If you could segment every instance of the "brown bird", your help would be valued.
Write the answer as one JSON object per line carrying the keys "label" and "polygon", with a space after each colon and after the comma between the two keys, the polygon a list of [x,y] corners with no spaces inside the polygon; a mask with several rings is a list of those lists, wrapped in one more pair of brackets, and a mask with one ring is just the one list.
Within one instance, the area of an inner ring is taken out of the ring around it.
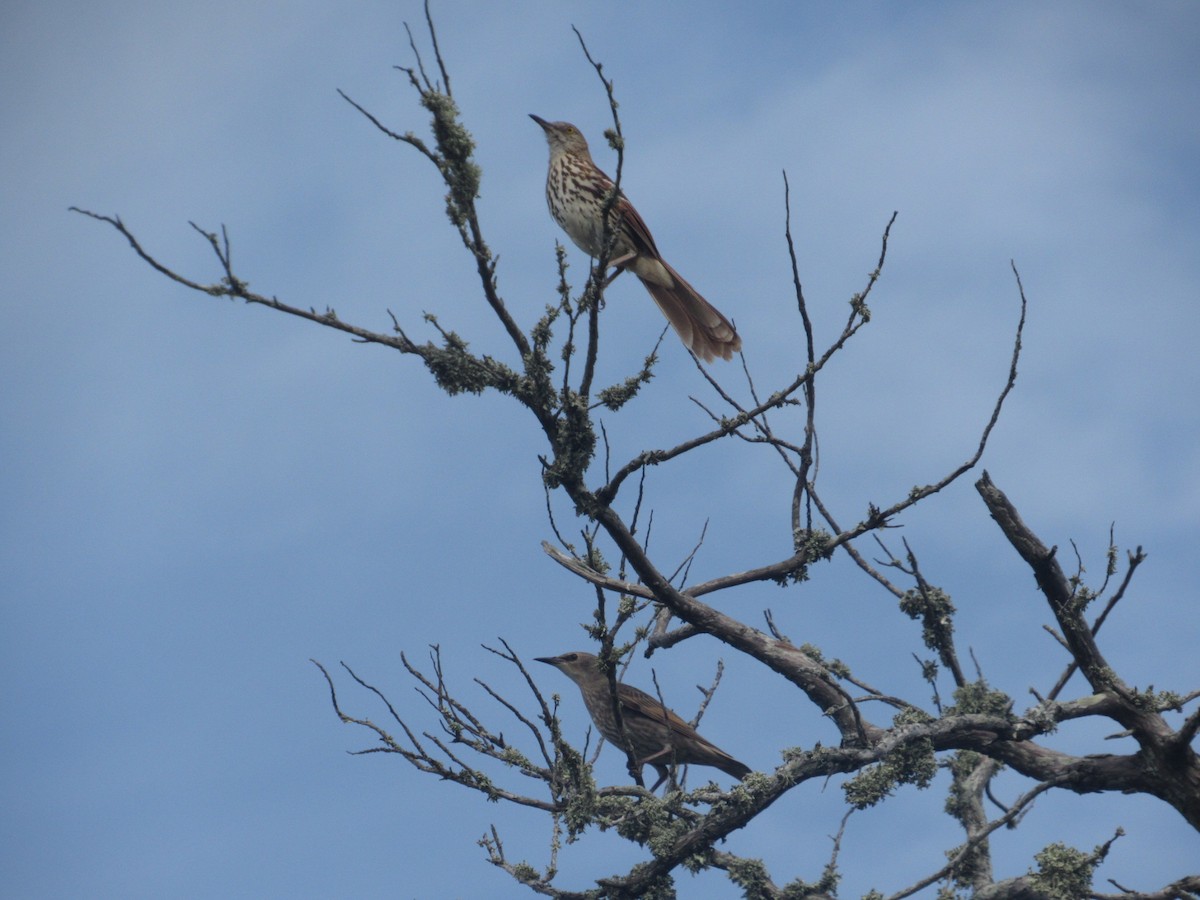
{"label": "brown bird", "polygon": [[[662,258],[645,223],[623,193],[612,206],[609,225],[614,238],[609,263],[619,271],[629,268],[641,281],[687,347],[708,363],[718,356],[729,361],[743,344],[732,323],[703,297]],[[593,162],[586,140],[574,125],[564,122],[549,122],[536,115],[530,117],[543,128],[551,151],[545,192],[551,215],[577,246],[594,259],[602,253],[604,240],[603,211],[614,184]]]}
{"label": "brown bird", "polygon": [[656,698],[634,687],[621,683],[617,687],[623,729],[618,727],[614,713],[610,685],[597,657],[585,652],[572,652],[555,657],[535,659],[559,669],[578,685],[591,718],[605,739],[634,757],[638,766],[652,765],[659,776],[651,791],[656,790],[668,776],[670,766],[690,764],[712,766],[741,781],[752,770],[700,736],[693,728]]}

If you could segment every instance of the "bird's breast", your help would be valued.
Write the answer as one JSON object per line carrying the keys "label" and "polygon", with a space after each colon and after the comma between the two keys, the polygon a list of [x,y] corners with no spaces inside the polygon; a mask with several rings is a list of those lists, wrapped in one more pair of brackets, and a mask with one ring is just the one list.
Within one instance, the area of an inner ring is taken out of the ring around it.
{"label": "bird's breast", "polygon": [[[594,169],[582,165],[568,156],[561,156],[551,162],[547,177],[546,190],[547,203],[552,216],[576,246],[595,259],[601,254],[606,238],[602,215],[612,183],[597,177]],[[610,252],[610,258],[628,255],[629,243],[619,231]],[[610,219],[616,227],[616,215],[610,215]]]}

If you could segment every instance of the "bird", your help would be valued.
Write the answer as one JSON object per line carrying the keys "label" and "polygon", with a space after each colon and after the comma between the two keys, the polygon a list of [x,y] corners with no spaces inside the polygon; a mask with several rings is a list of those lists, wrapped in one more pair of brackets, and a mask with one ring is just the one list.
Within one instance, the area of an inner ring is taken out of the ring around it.
{"label": "bird", "polygon": [[[687,348],[708,363],[719,357],[728,361],[743,347],[734,325],[663,259],[644,220],[622,192],[613,204],[609,220],[613,241],[609,263],[619,271],[629,269],[638,277]],[[566,122],[549,122],[533,114],[529,115],[543,130],[551,151],[545,192],[550,213],[576,246],[595,259],[604,250],[603,210],[612,193],[613,181],[594,164],[585,138],[576,126]]]}
{"label": "bird", "polygon": [[578,685],[591,718],[605,739],[634,758],[636,766],[652,765],[659,777],[650,790],[655,791],[668,776],[670,766],[690,764],[712,766],[741,781],[751,773],[751,769],[711,743],[658,699],[630,685],[618,682],[617,687],[622,724],[619,728],[614,714],[610,683],[596,656],[585,652],[570,652],[558,656],[535,658],[560,670]]}

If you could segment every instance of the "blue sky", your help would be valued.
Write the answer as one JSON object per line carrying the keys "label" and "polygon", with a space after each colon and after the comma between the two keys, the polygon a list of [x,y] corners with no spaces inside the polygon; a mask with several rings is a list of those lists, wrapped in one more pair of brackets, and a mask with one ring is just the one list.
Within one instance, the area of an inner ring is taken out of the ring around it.
{"label": "blue sky", "polygon": [[[157,257],[202,282],[220,277],[209,250],[186,223],[230,228],[236,268],[255,290],[385,331],[390,308],[416,337],[429,310],[483,351],[512,360],[501,330],[485,312],[429,163],[380,135],[335,94],[340,87],[396,130],[423,131],[427,119],[395,65],[413,64],[402,21],[424,42],[419,4],[8,4],[0,31],[0,248],[5,286],[0,421],[0,670],[5,676],[0,861],[12,896],[526,897],[473,843],[495,822],[512,857],[544,865],[549,831],[541,816],[489,804],[382,756],[348,757],[370,740],[337,722],[311,658],[351,664],[421,729],[435,726],[399,663],[440,644],[451,683],[501,730],[517,730],[471,680],[476,676],[523,702],[520,679],[480,647],[504,637],[526,658],[582,648],[592,595],[540,552],[547,525],[532,421],[498,396],[444,399],[415,361],[276,314],[186,292],[146,268],[111,229],[66,212],[71,204],[122,217]],[[1196,539],[1200,523],[1200,361],[1194,351],[1200,263],[1197,7],[1188,3],[828,4],[647,4],[636,6],[437,3],[438,36],[485,174],[480,207],[506,301],[527,326],[553,298],[555,228],[543,206],[544,138],[526,113],[576,122],[609,168],[604,96],[569,27],[578,26],[616,84],[628,149],[623,181],[669,260],[737,323],[760,390],[784,383],[802,363],[783,234],[782,170],[788,171],[800,267],[819,338],[828,342],[875,263],[886,219],[899,210],[871,324],[828,369],[820,397],[821,485],[843,522],[939,477],[969,455],[1006,372],[1019,301],[1008,261],[1018,264],[1031,304],[1019,380],[983,463],[1041,537],[1100,580],[1110,524],[1122,549],[1143,545],[1150,555],[1100,641],[1121,674],[1141,687],[1196,689]],[[1020,706],[1051,685],[1065,664],[1032,581],[986,515],[968,477],[903,518],[904,535],[959,608],[958,641]],[[790,485],[776,459],[731,445],[651,473],[655,547],[665,561],[683,557],[710,523],[693,581],[785,556]],[[722,597],[722,608],[757,626],[766,607],[786,633],[847,662],[866,680],[923,703],[918,630],[840,557],[799,588],[749,587]],[[1175,812],[1150,799],[1069,796],[1043,798],[1021,828],[995,842],[998,875],[1022,874],[1036,849],[1058,838],[1089,848],[1125,828],[1100,876],[1149,890],[1195,866],[1200,843]],[[758,770],[775,766],[780,748],[836,741],[834,729],[786,685],[712,642],[693,641],[652,661],[671,703],[689,714],[720,656],[728,672],[702,730]],[[938,789],[852,818],[843,847],[844,896],[899,889],[932,870],[959,835],[937,816]],[[728,844],[731,851],[764,855],[779,881],[818,877],[840,814],[839,788],[804,784]],[[707,421],[687,397],[713,398],[670,335],[655,381],[636,407],[607,421],[615,460],[692,435]],[[608,294],[601,379],[621,379],[652,346],[662,319],[637,284],[619,280]],[[634,860],[605,834],[563,851],[561,884],[579,887]],[[1100,726],[1076,722],[1052,740],[1076,752],[1128,752]],[[541,686],[561,693],[569,733],[581,738],[586,720],[571,684],[547,669]],[[736,897],[720,876],[680,876],[684,897]],[[380,718],[383,710],[341,678],[347,710]],[[606,752],[597,775],[613,784],[624,766]],[[996,786],[1009,799],[1029,785],[1007,774]],[[737,367],[715,369],[744,397]],[[631,679],[647,685],[651,663],[639,660]]]}

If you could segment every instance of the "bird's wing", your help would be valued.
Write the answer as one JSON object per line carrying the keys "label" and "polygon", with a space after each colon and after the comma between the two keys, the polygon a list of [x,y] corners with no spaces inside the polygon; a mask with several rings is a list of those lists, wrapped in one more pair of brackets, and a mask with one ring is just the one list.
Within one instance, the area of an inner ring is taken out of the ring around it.
{"label": "bird's wing", "polygon": [[[614,218],[619,217],[621,229],[634,250],[640,255],[647,255],[657,259],[660,255],[650,231],[642,218],[622,190],[613,209]],[[596,166],[597,171],[601,177],[601,183],[596,187],[602,187],[596,198],[603,202],[608,196],[613,186],[611,178]]]}
{"label": "bird's wing", "polygon": [[684,720],[670,709],[665,707],[658,699],[638,689],[624,684],[620,684],[621,714],[649,719],[661,724],[665,722],[672,731],[700,741],[707,744],[708,742],[703,738]]}
{"label": "bird's wing", "polygon": [[626,236],[639,255],[646,255],[656,259],[660,258],[655,242],[645,222],[630,201],[621,193],[617,203],[617,211],[621,218],[621,226]]}

